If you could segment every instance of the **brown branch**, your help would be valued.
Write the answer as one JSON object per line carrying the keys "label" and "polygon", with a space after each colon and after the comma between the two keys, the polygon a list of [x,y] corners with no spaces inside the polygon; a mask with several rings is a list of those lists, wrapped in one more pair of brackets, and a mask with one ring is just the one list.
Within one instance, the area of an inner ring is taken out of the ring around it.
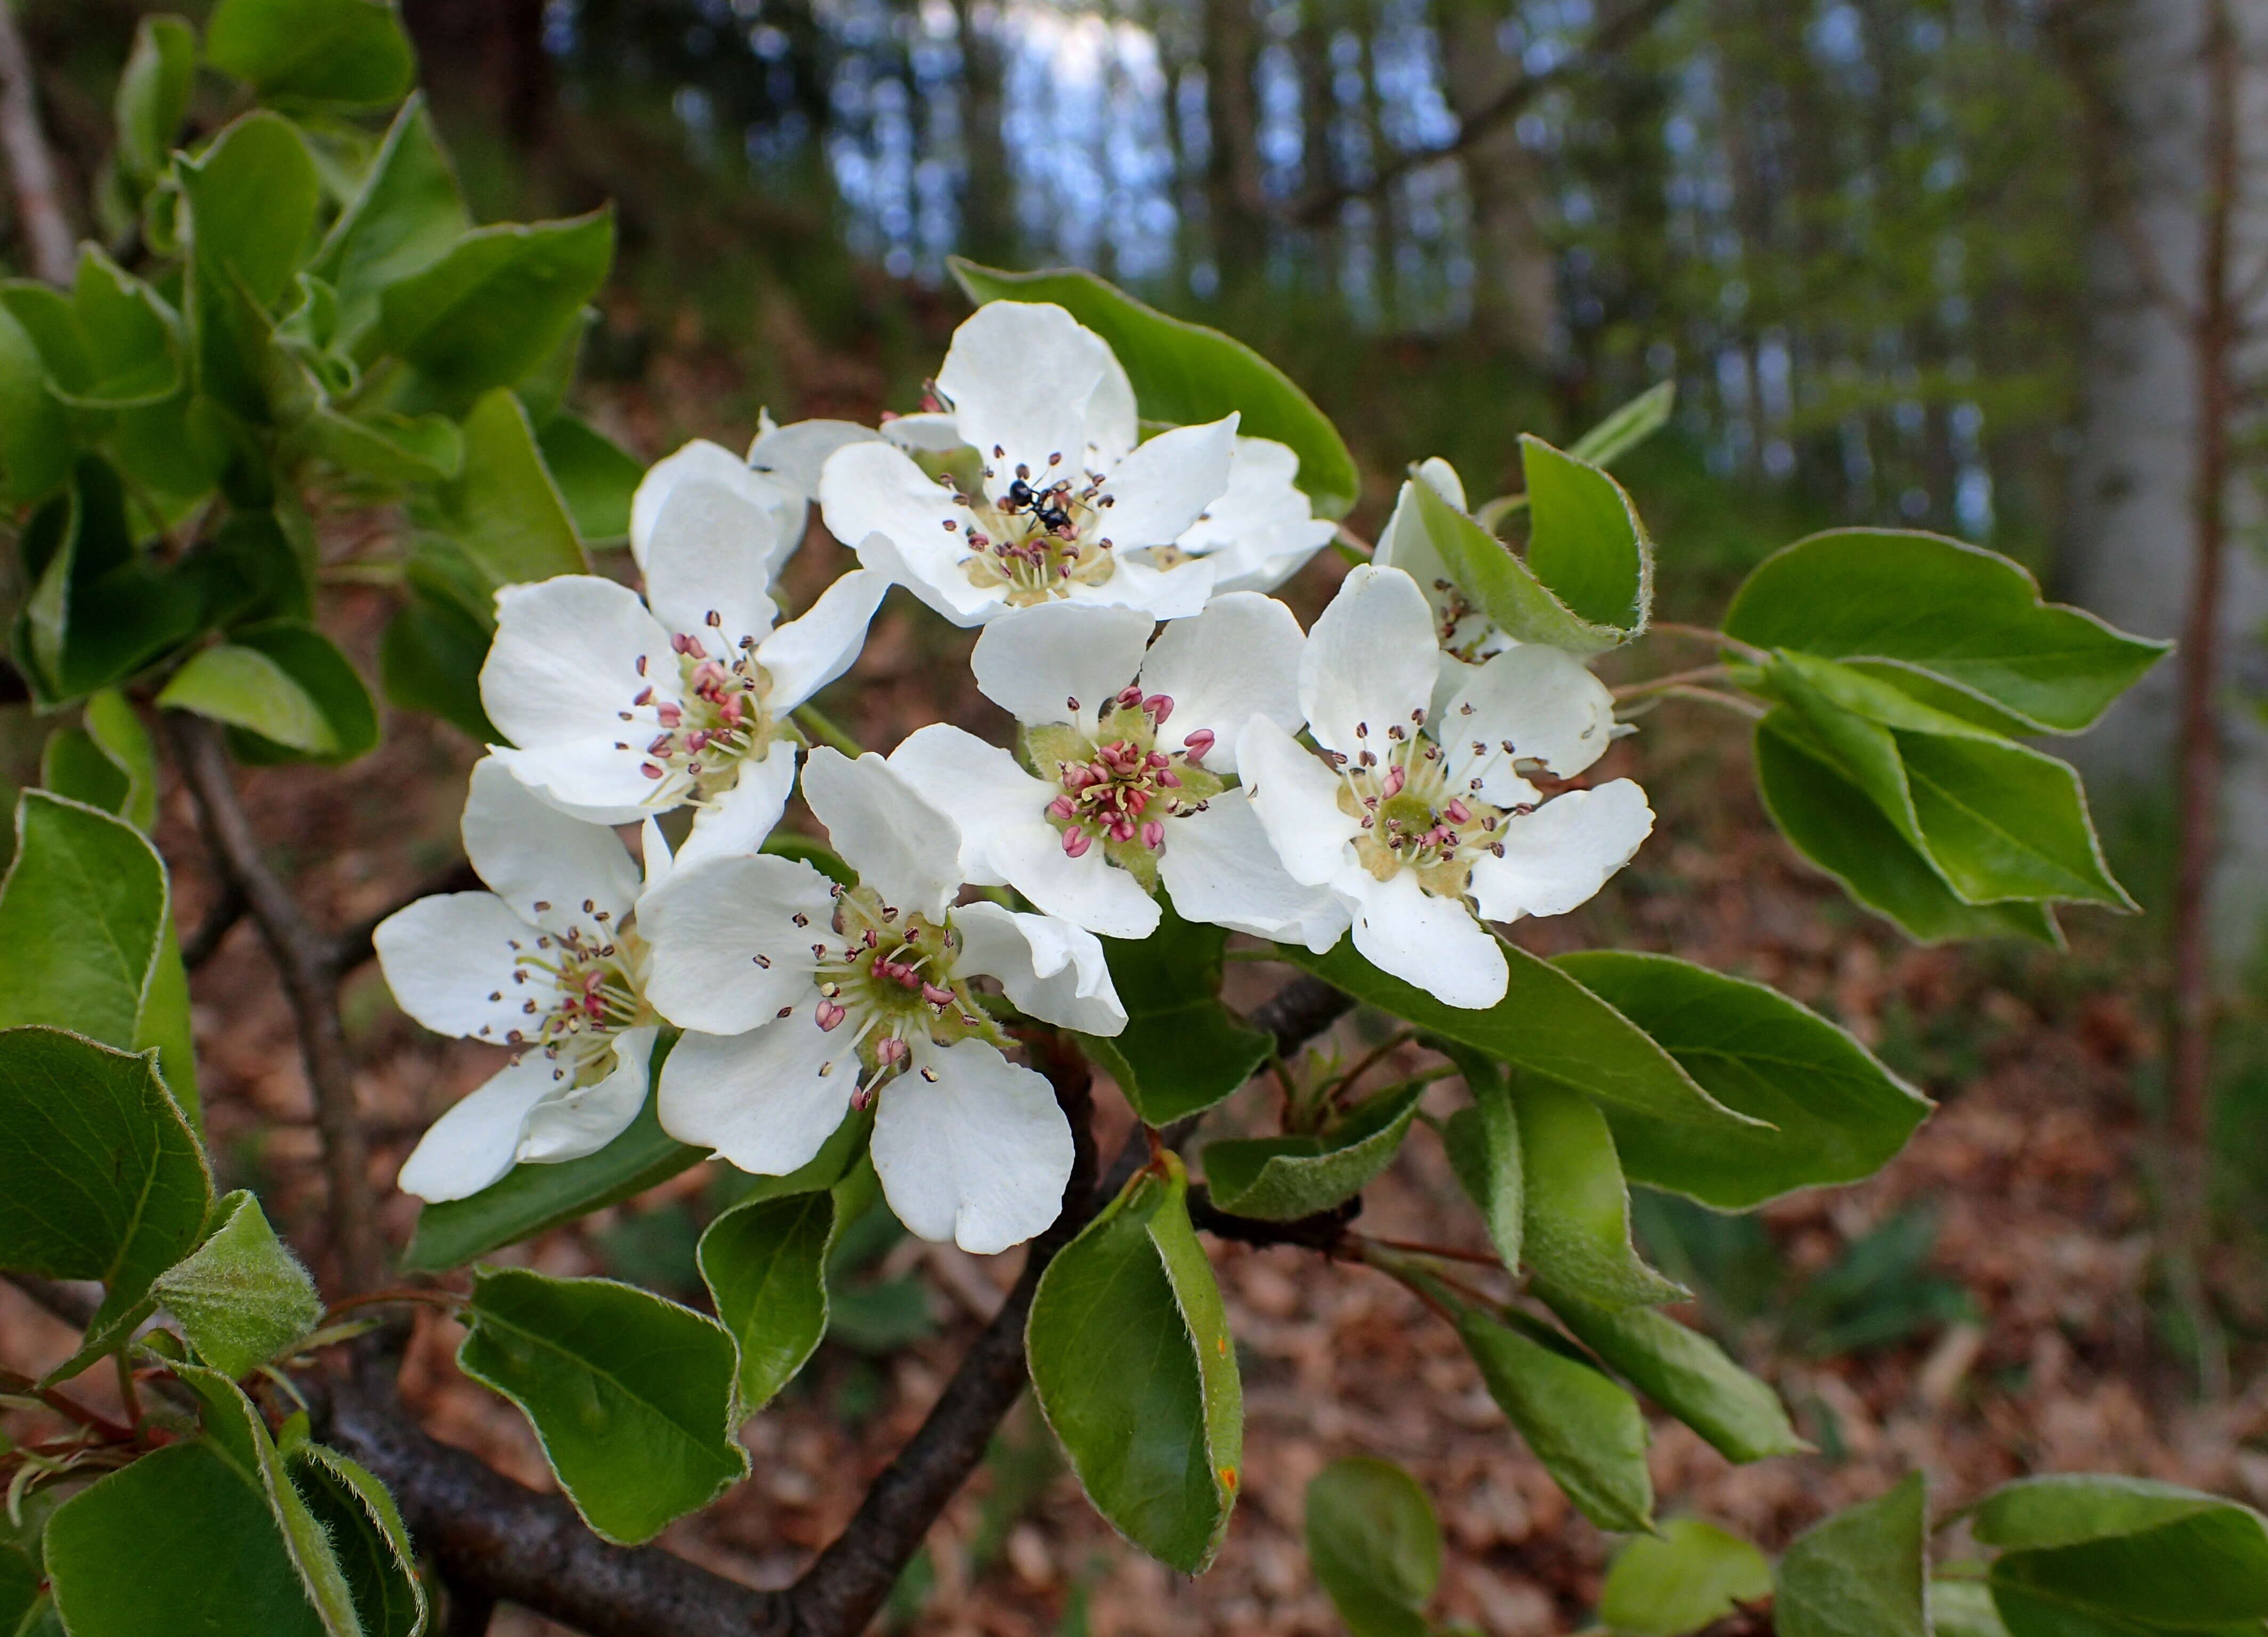
{"label": "brown branch", "polygon": [[1247,1022],[1274,1036],[1279,1057],[1287,1058],[1352,1008],[1354,999],[1316,976],[1304,975],[1294,978],[1248,1014]]}
{"label": "brown branch", "polygon": [[34,69],[9,0],[0,0],[0,150],[4,151],[13,179],[31,268],[40,279],[61,286],[72,283],[76,262],[75,237],[63,210],[54,164],[40,123]]}
{"label": "brown branch", "polygon": [[368,1148],[356,1102],[352,1066],[335,1000],[335,943],[309,923],[283,883],[270,872],[239,799],[217,727],[200,718],[173,712],[166,719],[178,761],[195,800],[201,830],[223,879],[241,892],[282,979],[292,1010],[313,1096],[329,1188],[329,1214],[346,1290],[350,1294],[377,1287],[385,1264],[368,1178]]}
{"label": "brown branch", "polygon": [[1540,96],[1636,41],[1670,10],[1677,0],[1637,0],[1626,10],[1600,24],[1585,43],[1543,73],[1520,75],[1493,99],[1461,122],[1456,136],[1437,148],[1403,152],[1387,161],[1364,183],[1332,185],[1306,198],[1292,202],[1285,214],[1306,227],[1325,225],[1344,205],[1358,199],[1375,198],[1408,173],[1470,150],[1506,121],[1516,117]]}

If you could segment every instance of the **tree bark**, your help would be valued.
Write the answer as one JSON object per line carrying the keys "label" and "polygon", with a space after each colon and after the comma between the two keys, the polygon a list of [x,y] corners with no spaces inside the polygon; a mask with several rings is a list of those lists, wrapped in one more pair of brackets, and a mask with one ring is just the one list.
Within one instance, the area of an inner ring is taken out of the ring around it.
{"label": "tree bark", "polygon": [[[1538,218],[1544,188],[1535,163],[1520,140],[1515,119],[1501,119],[1488,126],[1461,156],[1472,215],[1475,328],[1491,351],[1530,365],[1543,365],[1552,353],[1557,315],[1555,257]],[[1444,87],[1450,107],[1462,123],[1478,130],[1486,111],[1524,77],[1521,68],[1503,49],[1498,36],[1506,14],[1498,0],[1447,0],[1441,18]]]}

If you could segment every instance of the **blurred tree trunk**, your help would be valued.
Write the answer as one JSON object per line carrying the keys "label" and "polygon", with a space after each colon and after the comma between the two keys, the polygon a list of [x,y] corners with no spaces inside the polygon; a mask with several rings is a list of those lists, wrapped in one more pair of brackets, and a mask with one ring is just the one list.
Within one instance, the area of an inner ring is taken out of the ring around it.
{"label": "blurred tree trunk", "polygon": [[[1557,318],[1556,260],[1540,222],[1546,186],[1538,166],[1520,140],[1516,121],[1499,120],[1461,156],[1472,215],[1475,327],[1484,343],[1503,356],[1541,367],[1550,358]],[[1440,18],[1444,88],[1451,110],[1462,122],[1470,120],[1498,99],[1522,71],[1499,44],[1499,32],[1507,17],[1499,0],[1443,0]]]}
{"label": "blurred tree trunk", "polygon": [[418,48],[424,82],[446,81],[454,95],[475,100],[485,107],[515,151],[525,159],[541,152],[551,129],[556,83],[543,40],[545,0],[403,0],[402,13]]}
{"label": "blurred tree trunk", "polygon": [[1266,247],[1255,80],[1258,43],[1252,0],[1203,0],[1203,24],[1209,145],[1206,194],[1216,263],[1224,291],[1258,280],[1263,272]]}
{"label": "blurred tree trunk", "polygon": [[1004,136],[1003,67],[998,8],[975,0],[954,0],[954,9],[961,55],[963,138],[968,170],[961,207],[960,250],[980,262],[996,266],[1014,265],[1019,247],[1013,185]]}

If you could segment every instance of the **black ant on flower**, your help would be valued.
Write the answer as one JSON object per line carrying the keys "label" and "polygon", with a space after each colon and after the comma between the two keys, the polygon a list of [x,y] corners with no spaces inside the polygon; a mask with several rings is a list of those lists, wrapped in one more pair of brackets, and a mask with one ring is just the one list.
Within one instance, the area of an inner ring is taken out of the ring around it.
{"label": "black ant on flower", "polygon": [[1071,487],[1068,479],[1047,488],[1035,488],[1028,480],[1028,469],[1020,466],[1018,476],[1009,485],[1003,509],[1008,512],[1028,512],[1047,532],[1068,538],[1074,529],[1074,520],[1064,504]]}

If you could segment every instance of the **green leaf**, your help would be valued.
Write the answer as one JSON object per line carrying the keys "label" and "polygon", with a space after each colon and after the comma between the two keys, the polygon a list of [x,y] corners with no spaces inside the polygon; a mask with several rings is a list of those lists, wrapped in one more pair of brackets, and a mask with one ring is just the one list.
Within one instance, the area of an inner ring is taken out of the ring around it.
{"label": "green leaf", "polygon": [[310,450],[352,476],[395,485],[448,480],[459,475],[464,464],[464,439],[457,425],[442,416],[404,417],[384,410],[349,417],[326,406],[315,409],[304,431]]}
{"label": "green leaf", "polygon": [[[263,309],[273,305],[288,287],[309,248],[320,199],[320,181],[303,139],[291,122],[271,112],[254,111],[230,125],[199,158],[179,166],[188,211],[186,221],[198,276],[222,291],[237,280],[252,300]],[[302,0],[228,0],[213,21],[216,33],[228,11],[284,5],[290,10]]]}
{"label": "green leaf", "polygon": [[538,438],[543,461],[563,496],[580,538],[589,544],[617,544],[629,540],[631,500],[645,472],[644,463],[608,437],[575,416],[557,412],[543,422]]}
{"label": "green leaf", "polygon": [[1611,1562],[1600,1596],[1598,1617],[1601,1625],[1626,1637],[1682,1637],[1772,1596],[1771,1565],[1753,1544],[1697,1518],[1683,1517],[1668,1521],[1660,1537],[1639,1537],[1625,1545]]}
{"label": "green leaf", "polygon": [[157,404],[174,396],[183,380],[179,315],[152,289],[116,266],[98,247],[83,246],[67,312],[58,304],[33,300],[20,286],[5,291],[8,305],[38,339],[49,372],[49,390],[65,403],[85,409],[106,410]]}
{"label": "green leaf", "polygon": [[157,571],[136,553],[129,525],[122,482],[107,461],[87,456],[75,465],[69,489],[35,512],[19,542],[32,589],[25,602],[15,646],[42,703],[60,703],[128,677],[195,633],[198,615],[195,598],[183,595],[179,578]]}
{"label": "green leaf", "polygon": [[118,163],[122,173],[140,188],[145,188],[163,171],[184,122],[194,87],[196,45],[195,29],[182,18],[165,15],[142,17],[114,99]]}
{"label": "green leaf", "polygon": [[1305,1493],[1305,1534],[1311,1566],[1353,1637],[1425,1637],[1431,1629],[1423,1614],[1441,1577],[1443,1553],[1438,1519],[1425,1490],[1404,1471],[1386,1461],[1351,1456],[1334,1462],[1309,1481]]}
{"label": "green leaf", "polygon": [[90,734],[77,726],[62,726],[52,732],[42,749],[39,783],[41,787],[61,797],[117,815],[129,799],[129,785],[127,776],[103,752]]}
{"label": "green leaf", "polygon": [[1566,453],[1576,460],[1602,468],[1613,465],[1615,461],[1668,424],[1675,405],[1675,380],[1664,380],[1623,404],[1568,446]]}
{"label": "green leaf", "polygon": [[415,77],[415,57],[408,35],[389,0],[221,0],[208,25],[206,55],[214,68],[249,82],[264,100],[369,106],[392,102],[409,91]]}
{"label": "green leaf", "polygon": [[1786,648],[1830,659],[1875,659],[1913,667],[2016,716],[2037,731],[2081,731],[2163,657],[2172,645],[2126,636],[2083,610],[2044,602],[2032,577],[2016,564],[1977,547],[1935,535],[1892,530],[1845,529],[1809,536],[1771,557],[1749,576],[1725,615],[1725,632],[1757,648]]}
{"label": "green leaf", "polygon": [[738,1388],[740,1414],[752,1414],[762,1409],[801,1368],[825,1335],[828,1321],[827,1255],[838,1227],[833,1192],[821,1191],[745,1202],[719,1215],[701,1235],[698,1265],[713,1297],[718,1317],[739,1346]]}
{"label": "green leaf", "polygon": [[388,286],[429,268],[450,250],[473,226],[451,163],[444,151],[423,94],[412,96],[399,111],[357,194],[337,219],[313,259],[313,269],[333,284],[338,301],[338,346],[359,358],[379,321],[381,292]]}
{"label": "green leaf", "polygon": [[1679,1127],[1616,1108],[1606,1113],[1626,1173],[1637,1182],[1688,1195],[1720,1210],[1744,1210],[1802,1187],[1854,1182],[1872,1175],[1897,1153],[1932,1109],[1928,1100],[1900,1080],[1848,1033],[1771,988],[1663,955],[1594,950],[1559,957],[1557,964],[1653,1038],[1721,1103],[1769,1123],[1695,1145]]}
{"label": "green leaf", "polygon": [[287,1456],[284,1466],[298,1498],[325,1532],[350,1589],[363,1637],[418,1637],[429,1615],[428,1600],[410,1540],[392,1497],[372,1474],[348,1457],[321,1444],[302,1443]]}
{"label": "green leaf", "polygon": [[1599,1108],[1580,1095],[1544,1080],[1515,1076],[1511,1083],[1524,1175],[1524,1256],[1539,1278],[1603,1307],[1616,1309],[1679,1300],[1689,1293],[1643,1264],[1631,1243],[1629,1223],[1629,1195],[1608,1122]]}
{"label": "green leaf", "polygon": [[1921,940],[2012,936],[2060,948],[2061,939],[2050,908],[2028,902],[1970,906],[1956,896],[1927,859],[1911,846],[1862,790],[1847,778],[1789,711],[1780,709],[1758,723],[1752,750],[1761,797],[1776,826],[1803,856],[1836,878],[1854,901],[1896,923],[1911,936]]}
{"label": "green leaf", "polygon": [[11,1546],[0,1546],[0,1633],[14,1633],[40,1599],[43,1576],[38,1565],[26,1553]]}
{"label": "green leaf", "polygon": [[318,748],[272,740],[254,726],[231,734],[231,748],[240,761],[260,763],[297,759],[299,753],[332,765],[351,761],[376,746],[379,730],[375,704],[362,678],[335,644],[310,624],[299,621],[276,620],[241,628],[234,632],[234,646],[267,658],[318,713],[328,744]]}
{"label": "green leaf", "polygon": [[397,611],[382,633],[379,650],[381,687],[388,702],[401,708],[424,712],[440,717],[481,744],[501,742],[503,737],[489,720],[479,695],[478,678],[489,651],[491,634],[453,601],[437,597],[413,585],[412,596]]}
{"label": "green leaf", "polygon": [[438,262],[386,284],[379,298],[385,346],[416,366],[425,384],[452,402],[468,402],[486,391],[512,385],[545,360],[603,284],[614,254],[614,224],[610,210],[562,221],[493,225],[466,232]]}
{"label": "green leaf", "polygon": [[63,408],[47,388],[47,371],[33,336],[0,301],[0,502],[19,505],[37,500],[60,486],[70,476],[74,436]]}
{"label": "green leaf", "polygon": [[[2257,1625],[2268,1616],[2268,1521],[2250,1508],[2204,1493],[2138,1478],[2080,1474],[2021,1480],[1992,1492],[1974,1513],[1973,1528],[1979,1543],[2007,1548],[1991,1567],[1990,1581],[2001,1614],[2016,1637],[2047,1632],[2120,1631],[2130,1622],[2145,1628],[2195,1630]],[[2064,1613],[2051,1624],[2035,1610],[2041,1604]]]}
{"label": "green leaf", "polygon": [[1487,619],[1520,641],[1545,644],[1583,654],[1617,646],[1630,633],[1577,616],[1503,542],[1422,478],[1405,481],[1381,539],[1381,548],[1397,564],[1431,554],[1454,585]]}
{"label": "green leaf", "polygon": [[477,1270],[458,1362],[466,1374],[509,1398],[526,1415],[568,1496],[596,1532],[620,1544],[643,1543],[676,1518],[709,1505],[747,1471],[747,1453],[732,1437],[736,1361],[733,1341],[715,1321],[635,1287],[598,1279],[556,1279],[523,1270],[483,1267]]}
{"label": "green leaf", "polygon": [[567,1161],[518,1164],[496,1184],[464,1199],[423,1206],[401,1263],[405,1272],[443,1272],[644,1191],[707,1158],[709,1151],[679,1143],[662,1131],[651,1097],[628,1128],[599,1152]]}
{"label": "green leaf", "polygon": [[1331,1209],[1356,1195],[1393,1161],[1416,1113],[1424,1086],[1414,1084],[1384,1091],[1365,1101],[1327,1134],[1216,1140],[1203,1150],[1206,1182],[1214,1204],[1233,1213],[1270,1220],[1292,1220]]}
{"label": "green leaf", "polygon": [[264,1495],[257,1486],[210,1442],[197,1439],[165,1447],[99,1481],[57,1508],[46,1530],[45,1556],[57,1603],[75,1637],[235,1637],[255,1631],[262,1637],[328,1637]]}
{"label": "green leaf", "polygon": [[1647,1435],[1644,1417],[1631,1395],[1601,1372],[1476,1310],[1466,1309],[1458,1316],[1458,1334],[1479,1368],[1491,1397],[1573,1504],[1601,1529],[1632,1533],[1650,1530],[1653,1492],[1646,1459]]}
{"label": "green leaf", "polygon": [[1160,925],[1147,940],[1102,940],[1115,987],[1129,1016],[1125,1030],[1113,1037],[1080,1036],[1083,1050],[1114,1078],[1144,1123],[1160,1127],[1213,1106],[1243,1084],[1266,1059],[1273,1045],[1266,1033],[1246,1027],[1219,1000],[1226,929],[1186,921],[1161,897]]}
{"label": "green leaf", "polygon": [[537,581],[559,575],[588,572],[588,562],[564,501],[546,468],[524,409],[511,391],[499,387],[482,397],[464,419],[464,462],[458,476],[436,490],[430,522],[452,540],[492,586]]}
{"label": "green leaf", "polygon": [[1798,1436],[1772,1387],[1741,1368],[1713,1341],[1664,1314],[1647,1307],[1605,1309],[1539,1280],[1535,1292],[1568,1330],[1608,1366],[1690,1427],[1730,1460],[1740,1463],[1808,1451],[1810,1446]]}
{"label": "green leaf", "polygon": [[1758,1124],[1717,1102],[1650,1037],[1558,968],[1508,942],[1500,944],[1509,971],[1507,992],[1495,1007],[1483,1009],[1454,1008],[1370,965],[1345,940],[1320,957],[1296,945],[1277,945],[1277,958],[1312,972],[1348,993],[1418,1026],[1420,1029],[1606,1103],[1687,1127],[1696,1132],[1724,1133]]}
{"label": "green leaf", "polygon": [[198,1250],[158,1277],[153,1292],[177,1320],[202,1360],[228,1378],[239,1378],[276,1358],[313,1332],[321,1317],[322,1304],[311,1277],[294,1255],[278,1240],[252,1194],[241,1190],[224,1198],[217,1208],[218,1224]]}
{"label": "green leaf", "polygon": [[1462,1072],[1473,1102],[1455,1111],[1440,1128],[1443,1143],[1461,1186],[1481,1213],[1491,1243],[1507,1271],[1516,1271],[1523,1259],[1525,1221],[1524,1179],[1518,1121],[1505,1073],[1483,1055],[1447,1042],[1442,1047]]}
{"label": "green leaf", "polygon": [[159,707],[188,711],[239,727],[276,746],[318,757],[342,759],[346,748],[323,704],[267,644],[228,643],[202,650],[177,672],[157,697]]}
{"label": "green leaf", "polygon": [[137,1044],[160,942],[167,924],[168,889],[162,862],[145,837],[125,822],[93,807],[38,791],[26,791],[16,807],[16,855],[0,888],[0,1026],[40,1023],[68,1028],[109,1046],[130,1049]]}
{"label": "green leaf", "polygon": [[1979,1581],[1933,1579],[1929,1587],[1928,1607],[1933,1637],[2011,1637],[1995,1606],[1990,1588]]}
{"label": "green leaf", "polygon": [[1241,1478],[1242,1422],[1241,1384],[1221,1297],[1185,1213],[1187,1178],[1174,1155],[1166,1154],[1164,1176],[1145,1170],[1047,1266],[1037,1287],[1026,1333],[1030,1374],[1040,1406],[1098,1512],[1134,1543],[1182,1573],[1198,1574],[1210,1565],[1226,1531]]}
{"label": "green leaf", "polygon": [[1925,1606],[1926,1508],[1925,1478],[1918,1471],[1877,1500],[1837,1513],[1801,1534],[1790,1545],[1778,1564],[1773,1614],[1776,1632],[1786,1637],[1930,1637]]}
{"label": "green leaf", "polygon": [[156,822],[158,771],[154,748],[140,717],[122,694],[106,689],[90,695],[82,706],[84,730],[90,742],[118,772],[124,782],[124,795],[118,806],[109,808],[146,835]]}
{"label": "green leaf", "polygon": [[119,1338],[146,1309],[151,1282],[198,1242],[210,1199],[210,1180],[196,1139],[149,1061],[49,1027],[0,1029],[0,1126],[10,1137],[0,1147],[0,1266],[55,1278],[100,1279],[107,1287],[106,1299],[87,1328],[82,1353],[56,1375],[69,1374]]}
{"label": "green leaf", "polygon": [[1525,568],[1580,619],[1617,632],[1623,641],[1643,632],[1650,611],[1653,571],[1651,542],[1626,491],[1599,467],[1556,449],[1530,434],[1521,439],[1531,527]]}
{"label": "green leaf", "polygon": [[948,263],[963,290],[976,303],[1009,299],[1057,304],[1108,343],[1127,372],[1143,417],[1174,424],[1203,424],[1238,411],[1241,435],[1271,439],[1289,446],[1300,458],[1298,483],[1319,515],[1336,519],[1351,509],[1359,491],[1359,476],[1352,456],[1329,420],[1291,380],[1252,349],[1222,333],[1167,316],[1135,300],[1088,271],[1069,269],[1019,273],[991,269],[955,256]]}

